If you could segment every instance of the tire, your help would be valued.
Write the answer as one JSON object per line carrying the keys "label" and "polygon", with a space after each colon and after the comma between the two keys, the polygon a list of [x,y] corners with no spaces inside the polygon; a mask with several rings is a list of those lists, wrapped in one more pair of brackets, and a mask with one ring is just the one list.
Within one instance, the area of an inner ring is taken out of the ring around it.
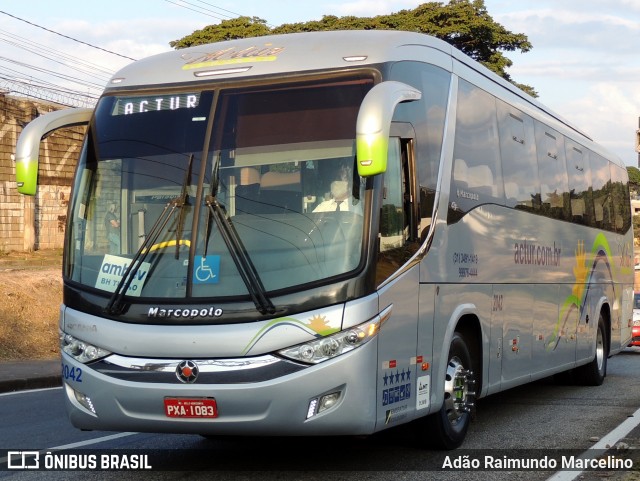
{"label": "tire", "polygon": [[578,378],[583,385],[594,386],[598,386],[602,384],[606,376],[608,352],[608,344],[607,339],[606,326],[602,312],[599,317],[596,337],[595,352],[594,359],[588,364],[577,369]]}
{"label": "tire", "polygon": [[458,447],[463,443],[471,420],[475,397],[475,375],[471,370],[472,362],[468,347],[462,335],[457,331],[453,336],[449,350],[445,379],[443,404],[439,411],[425,418],[422,427],[425,431],[421,432],[420,436],[429,440],[429,445],[434,448],[450,450]]}

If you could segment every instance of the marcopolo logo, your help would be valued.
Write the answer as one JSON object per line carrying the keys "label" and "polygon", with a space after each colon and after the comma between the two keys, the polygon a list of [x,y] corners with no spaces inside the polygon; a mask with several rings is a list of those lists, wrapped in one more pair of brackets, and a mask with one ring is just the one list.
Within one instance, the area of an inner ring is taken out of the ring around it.
{"label": "marcopolo logo", "polygon": [[148,318],[186,318],[190,319],[218,317],[222,316],[223,312],[221,308],[212,307],[206,308],[168,308],[150,307],[148,311]]}

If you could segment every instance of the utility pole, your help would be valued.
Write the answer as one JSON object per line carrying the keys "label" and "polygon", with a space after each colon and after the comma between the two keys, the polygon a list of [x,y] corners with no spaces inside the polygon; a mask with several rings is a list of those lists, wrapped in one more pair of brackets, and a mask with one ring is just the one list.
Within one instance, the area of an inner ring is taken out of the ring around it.
{"label": "utility pole", "polygon": [[638,130],[636,131],[635,148],[635,149],[638,154],[638,168],[640,168],[640,116],[638,119]]}

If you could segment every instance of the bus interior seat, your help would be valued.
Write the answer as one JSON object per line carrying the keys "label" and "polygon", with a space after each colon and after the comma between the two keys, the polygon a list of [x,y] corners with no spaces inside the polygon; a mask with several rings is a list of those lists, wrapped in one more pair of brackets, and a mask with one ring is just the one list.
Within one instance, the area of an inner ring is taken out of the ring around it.
{"label": "bus interior seat", "polygon": [[244,167],[240,169],[240,183],[236,187],[235,193],[236,201],[236,208],[239,213],[245,213],[254,211],[258,200],[260,188],[260,172],[258,168],[252,167]]}
{"label": "bus interior seat", "polygon": [[284,173],[286,172],[277,172],[271,171],[265,173],[260,180],[262,190],[273,190],[296,191],[300,191],[300,171]]}
{"label": "bus interior seat", "polygon": [[302,196],[300,178],[300,171],[294,172],[275,172],[271,171],[262,175],[260,186],[260,200],[261,204],[260,213],[282,213],[290,211],[298,212],[302,212]]}

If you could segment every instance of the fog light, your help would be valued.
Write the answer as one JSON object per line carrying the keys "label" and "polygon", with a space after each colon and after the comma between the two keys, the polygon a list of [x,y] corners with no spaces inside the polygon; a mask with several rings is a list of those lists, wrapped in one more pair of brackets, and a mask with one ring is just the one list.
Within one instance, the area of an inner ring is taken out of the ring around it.
{"label": "fog light", "polygon": [[335,392],[311,399],[309,403],[306,419],[308,419],[314,416],[335,406],[340,398],[341,391]]}
{"label": "fog light", "polygon": [[331,408],[336,404],[340,397],[340,392],[335,392],[330,394],[322,396],[319,403],[318,408],[318,413],[326,410]]}
{"label": "fog light", "polygon": [[74,391],[75,397],[78,402],[84,407],[89,410],[94,414],[96,414],[96,412],[92,402],[90,398],[84,394],[80,392],[76,391]]}
{"label": "fog light", "polygon": [[69,384],[65,384],[66,391],[69,397],[73,397],[81,406],[94,415],[97,414],[94,406],[91,400],[87,395],[72,388]]}
{"label": "fog light", "polygon": [[316,414],[316,408],[318,403],[318,399],[316,398],[310,401],[307,414],[307,419],[308,419]]}

